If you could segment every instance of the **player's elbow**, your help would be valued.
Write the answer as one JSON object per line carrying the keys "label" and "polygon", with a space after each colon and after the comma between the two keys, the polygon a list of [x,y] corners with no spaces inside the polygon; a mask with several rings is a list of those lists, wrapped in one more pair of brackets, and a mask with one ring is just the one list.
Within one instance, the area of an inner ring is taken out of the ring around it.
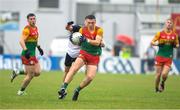
{"label": "player's elbow", "polygon": [[153,42],[151,42],[150,45],[153,45]]}
{"label": "player's elbow", "polygon": [[95,40],[94,44],[96,45],[94,46],[99,46],[101,44],[101,40]]}
{"label": "player's elbow", "polygon": [[151,40],[151,45],[154,46],[156,44],[152,41]]}
{"label": "player's elbow", "polygon": [[102,43],[100,42],[94,42],[96,43],[93,45],[98,46]]}
{"label": "player's elbow", "polygon": [[22,39],[20,39],[19,44],[22,45],[23,43]]}
{"label": "player's elbow", "polygon": [[22,47],[23,47],[24,44],[25,46],[25,41],[22,39],[21,38],[19,42]]}

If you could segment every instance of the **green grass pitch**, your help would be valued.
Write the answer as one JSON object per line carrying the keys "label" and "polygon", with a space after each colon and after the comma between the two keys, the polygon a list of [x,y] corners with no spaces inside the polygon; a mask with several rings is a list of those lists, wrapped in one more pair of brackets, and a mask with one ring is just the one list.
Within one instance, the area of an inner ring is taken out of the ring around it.
{"label": "green grass pitch", "polygon": [[163,108],[164,109],[172,109],[180,108],[180,76],[169,76],[169,77],[166,83],[166,90],[162,93],[154,93],[154,75],[131,75],[125,74],[127,75],[113,74],[97,74],[96,78],[93,81],[88,87],[81,91],[78,101],[74,102],[71,100],[73,93],[75,87],[81,82],[85,74],[78,73],[68,87],[68,93],[67,97],[63,100],[59,100],[57,97],[57,92],[59,88],[62,78],[63,73],[59,71],[43,72],[40,77],[34,78],[28,88],[26,89],[27,95],[21,96],[17,96],[16,94],[22,82],[23,76],[19,76],[15,79],[13,83],[10,83],[10,71],[4,70],[0,70],[0,109],[127,109],[125,108],[131,109],[135,108],[140,109],[152,109],[154,108],[159,109]]}

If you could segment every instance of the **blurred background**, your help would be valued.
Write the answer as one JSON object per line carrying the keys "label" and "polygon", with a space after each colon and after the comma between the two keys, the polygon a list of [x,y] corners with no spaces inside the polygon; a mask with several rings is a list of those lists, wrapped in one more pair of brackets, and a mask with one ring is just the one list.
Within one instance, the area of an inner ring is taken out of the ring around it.
{"label": "blurred background", "polygon": [[[21,35],[22,31],[24,27],[27,23],[26,15],[31,12],[36,14],[37,18],[37,25],[39,29],[40,36],[39,43],[45,51],[46,55],[43,57],[39,57],[42,66],[44,70],[63,70],[64,66],[64,56],[67,48],[68,38],[69,33],[65,30],[65,26],[68,21],[73,20],[76,24],[83,25],[84,21],[84,17],[89,14],[94,14],[96,17],[97,25],[102,27],[104,30],[104,40],[106,45],[103,49],[103,53],[99,67],[99,72],[104,73],[110,72],[111,73],[129,73],[131,74],[150,73],[154,72],[153,61],[157,48],[155,47],[151,47],[150,43],[155,34],[159,31],[161,31],[164,26],[165,19],[172,18],[174,21],[174,31],[176,31],[180,38],[180,0],[0,0],[0,65],[0,69],[11,69],[15,67],[22,68],[21,62],[19,56],[21,52],[21,48],[19,44],[19,39]],[[173,61],[171,74],[180,74],[180,48],[174,50],[174,61]]]}

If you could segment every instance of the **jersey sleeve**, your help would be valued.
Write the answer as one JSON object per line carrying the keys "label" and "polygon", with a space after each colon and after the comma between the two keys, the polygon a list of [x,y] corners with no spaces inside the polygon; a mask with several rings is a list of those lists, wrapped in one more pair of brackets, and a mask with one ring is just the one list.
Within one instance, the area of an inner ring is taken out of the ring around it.
{"label": "jersey sleeve", "polygon": [[79,30],[79,31],[82,35],[82,26]]}
{"label": "jersey sleeve", "polygon": [[23,36],[29,36],[30,32],[28,28],[24,28],[23,31],[22,35],[23,33]]}
{"label": "jersey sleeve", "polygon": [[97,35],[103,37],[103,29],[101,28],[100,27],[97,31]]}
{"label": "jersey sleeve", "polygon": [[179,44],[179,42],[178,35],[176,33],[176,38],[175,43],[178,44]]}
{"label": "jersey sleeve", "polygon": [[160,36],[160,32],[157,32],[152,41],[152,42],[156,42],[159,38]]}

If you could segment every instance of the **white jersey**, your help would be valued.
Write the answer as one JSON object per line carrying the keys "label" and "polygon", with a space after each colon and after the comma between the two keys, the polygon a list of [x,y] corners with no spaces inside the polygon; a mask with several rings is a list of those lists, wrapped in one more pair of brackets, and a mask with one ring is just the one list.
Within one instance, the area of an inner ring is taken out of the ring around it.
{"label": "white jersey", "polygon": [[72,44],[71,40],[70,42],[69,40],[67,52],[69,55],[70,56],[73,58],[74,58],[78,57],[80,50],[80,46]]}

